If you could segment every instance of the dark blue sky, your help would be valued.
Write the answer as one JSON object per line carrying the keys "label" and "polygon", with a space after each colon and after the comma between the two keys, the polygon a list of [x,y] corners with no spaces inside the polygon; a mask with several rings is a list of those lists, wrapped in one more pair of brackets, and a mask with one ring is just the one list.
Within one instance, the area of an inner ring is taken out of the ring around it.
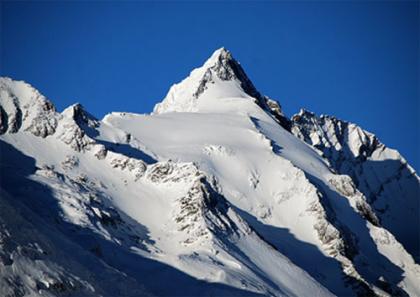
{"label": "dark blue sky", "polygon": [[98,2],[1,2],[1,47],[0,74],[31,83],[56,104],[59,110],[75,102],[80,102],[98,118],[111,111],[150,112],[155,104],[164,97],[170,85],[182,79],[195,67],[200,66],[215,49],[224,46],[240,61],[253,82],[261,92],[280,101],[288,115],[294,114],[302,107],[320,114],[330,114],[355,123],[376,134],[386,145],[398,149],[417,170],[420,164],[418,149],[419,145],[419,1],[355,2],[328,1],[324,2]]}

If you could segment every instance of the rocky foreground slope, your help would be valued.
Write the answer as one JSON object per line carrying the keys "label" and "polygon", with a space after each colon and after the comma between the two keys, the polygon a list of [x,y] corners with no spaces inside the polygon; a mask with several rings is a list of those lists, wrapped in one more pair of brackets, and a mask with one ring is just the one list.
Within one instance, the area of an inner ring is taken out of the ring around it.
{"label": "rocky foreground slope", "polygon": [[183,81],[171,87],[168,94],[151,115],[112,112],[99,121],[77,103],[59,113],[53,104],[27,83],[0,77],[0,296],[333,296],[420,296],[419,235],[420,184],[418,176],[397,151],[388,148],[372,134],[351,123],[302,110],[290,119],[285,116],[279,104],[258,91],[230,52],[222,48],[216,51],[201,67],[196,69]]}

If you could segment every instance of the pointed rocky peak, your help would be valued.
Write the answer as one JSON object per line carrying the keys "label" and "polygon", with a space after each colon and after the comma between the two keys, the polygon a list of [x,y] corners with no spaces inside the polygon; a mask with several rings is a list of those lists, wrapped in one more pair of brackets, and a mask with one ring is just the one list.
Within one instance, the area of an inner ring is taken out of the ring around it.
{"label": "pointed rocky peak", "polygon": [[373,154],[374,151],[378,149],[383,150],[383,145],[375,135],[350,122],[339,119],[333,116],[323,115],[317,116],[315,113],[302,109],[295,115],[291,118],[292,133],[306,142],[318,149],[324,151],[325,155],[332,156],[341,162],[344,157],[340,157],[340,154],[345,154],[345,157],[357,160],[357,162],[364,161]]}
{"label": "pointed rocky peak", "polygon": [[0,77],[0,100],[1,106],[6,108],[10,105],[20,106],[24,109],[27,109],[31,111],[44,112],[55,112],[55,106],[39,92],[39,91],[29,84],[23,81],[19,81],[6,77]]}
{"label": "pointed rocky peak", "polygon": [[[162,102],[157,104],[154,109],[155,114],[171,112],[197,112],[201,111],[210,112],[214,111],[221,112],[232,112],[247,108],[251,105],[255,111],[255,104],[266,113],[270,116],[284,128],[290,132],[290,121],[284,114],[278,102],[263,95],[257,90],[246,74],[239,62],[234,59],[230,51],[222,47],[214,52],[209,59],[205,62],[203,66],[192,71],[188,77],[179,83],[172,86],[167,95]],[[231,102],[235,102],[234,107]]]}
{"label": "pointed rocky peak", "polygon": [[297,114],[295,114],[291,117],[291,121],[294,123],[300,122],[299,123],[311,121],[317,118],[317,115],[314,113],[305,109],[301,108]]}
{"label": "pointed rocky peak", "polygon": [[[223,81],[228,81],[237,80],[245,93],[254,98],[259,99],[261,95],[250,80],[241,66],[240,63],[235,60],[230,52],[223,47],[214,52],[213,54],[204,65],[204,68],[208,67],[206,71],[206,77],[214,75],[218,78]],[[200,89],[199,89],[195,95],[197,98],[200,94],[200,90],[205,89],[205,85]],[[203,77],[202,83],[206,83],[212,80],[207,80]]]}
{"label": "pointed rocky peak", "polygon": [[7,133],[17,133],[19,130],[28,131],[37,136],[46,137],[54,133],[57,123],[56,117],[57,115],[54,105],[30,85],[22,81],[16,81],[6,77],[0,77],[0,134]]}
{"label": "pointed rocky peak", "polygon": [[264,110],[268,113],[285,129],[290,132],[291,126],[291,122],[284,113],[281,106],[279,102],[265,96],[264,95],[263,100],[258,101],[258,105]]}
{"label": "pointed rocky peak", "polygon": [[206,61],[203,65],[202,68],[206,68],[207,69],[213,67],[217,64],[221,64],[225,63],[229,60],[231,60],[233,59],[232,54],[228,50],[223,47],[221,47],[213,52],[213,53]]}
{"label": "pointed rocky peak", "polygon": [[80,103],[76,103],[66,108],[62,113],[62,115],[66,118],[74,120],[77,124],[79,127],[87,126],[90,128],[97,128],[99,125],[99,120],[85,110],[85,109]]}
{"label": "pointed rocky peak", "polygon": [[195,112],[201,110],[200,103],[207,101],[204,105],[209,106],[221,103],[216,99],[225,98],[243,98],[252,99],[257,103],[263,101],[263,96],[259,93],[238,62],[233,57],[229,51],[222,47],[214,52],[209,59],[205,62],[203,66],[192,71],[189,76],[179,83],[172,86],[163,101],[155,106],[154,113],[179,112]]}
{"label": "pointed rocky peak", "polygon": [[59,125],[57,129],[57,138],[61,140],[75,150],[79,152],[89,150],[95,143],[94,137],[98,135],[97,129],[101,123],[96,118],[87,112],[81,104],[77,103],[66,108],[61,114]]}

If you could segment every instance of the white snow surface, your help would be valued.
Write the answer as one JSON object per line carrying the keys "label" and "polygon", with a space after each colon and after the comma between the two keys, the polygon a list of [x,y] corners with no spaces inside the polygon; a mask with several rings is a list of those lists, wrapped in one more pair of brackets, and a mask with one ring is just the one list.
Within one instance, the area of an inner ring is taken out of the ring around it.
{"label": "white snow surface", "polygon": [[[416,255],[398,240],[402,237],[393,217],[408,210],[401,205],[383,215],[359,185],[361,180],[372,177],[360,175],[357,179],[337,170],[330,158],[320,151],[312,129],[301,126],[289,133],[258,102],[248,81],[236,68],[238,64],[227,50],[223,48],[216,51],[203,66],[194,70],[189,77],[172,87],[163,102],[158,104],[151,116],[115,111],[98,121],[77,103],[59,114],[44,97],[26,83],[0,78],[1,183],[0,212],[0,295],[61,296],[133,296],[148,295],[171,296],[346,296],[367,295],[390,296],[420,296],[420,267],[416,262]],[[360,146],[357,138],[347,140],[351,152],[355,153]],[[414,191],[419,189],[418,176],[409,167],[417,183],[410,181]],[[399,171],[391,168],[387,174],[398,179]],[[305,138],[305,131],[310,131],[312,143]],[[379,162],[385,155],[371,155]],[[419,224],[409,229],[419,231]],[[30,115],[18,120],[19,114]],[[411,199],[409,205],[418,203]]]}

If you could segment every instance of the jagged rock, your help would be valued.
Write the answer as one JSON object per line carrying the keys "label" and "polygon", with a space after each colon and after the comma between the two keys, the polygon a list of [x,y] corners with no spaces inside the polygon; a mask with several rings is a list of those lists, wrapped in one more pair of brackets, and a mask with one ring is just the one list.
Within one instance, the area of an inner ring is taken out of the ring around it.
{"label": "jagged rock", "polygon": [[276,121],[284,128],[288,131],[290,131],[291,127],[291,122],[285,115],[282,110],[280,103],[276,101],[265,96],[264,97],[265,105],[264,109],[268,109]]}
{"label": "jagged rock", "polygon": [[[57,120],[55,111],[55,107],[48,101],[44,101],[40,107],[42,111],[40,111],[37,115],[33,117],[31,123],[27,126],[26,130],[29,131],[36,136],[39,136],[44,138],[50,135],[54,134],[57,126]],[[23,121],[25,121],[27,117],[31,116],[26,112],[23,116]],[[30,109],[32,110],[34,108],[29,108]]]}
{"label": "jagged rock", "polygon": [[345,175],[340,175],[342,176],[334,176],[334,178],[330,179],[330,182],[342,195],[347,196],[352,196],[356,194],[356,189],[350,177]]}
{"label": "jagged rock", "polygon": [[352,200],[357,210],[361,215],[363,217],[369,221],[376,226],[379,226],[379,220],[367,202],[363,194],[358,191],[350,177],[346,175],[336,175],[330,179],[330,182],[340,194],[349,198],[351,202]]}
{"label": "jagged rock", "polygon": [[89,146],[95,144],[95,141],[87,136],[83,130],[72,122],[60,122],[59,130],[57,133],[57,137],[65,143],[69,145],[73,149],[78,152],[82,152],[86,150]]}
{"label": "jagged rock", "polygon": [[[197,111],[198,102],[205,94],[208,89],[220,83],[230,83],[233,87],[224,94],[213,95],[211,100],[217,100],[217,97],[238,97],[251,98],[254,103],[261,107],[261,109],[271,116],[282,126],[287,130],[290,130],[290,121],[284,116],[279,103],[261,94],[255,87],[246,74],[239,62],[235,60],[230,52],[224,48],[220,48],[214,52],[201,68],[196,69],[184,80],[178,84],[173,85],[162,102],[156,105],[154,109],[154,113],[177,112],[192,112]],[[219,101],[214,104],[221,104]],[[236,92],[231,90],[236,88]]]}
{"label": "jagged rock", "polygon": [[84,128],[93,128],[97,124],[94,120],[90,120],[87,114],[83,110],[82,106],[78,103],[67,108],[62,112],[61,117],[57,131],[57,137],[65,143],[69,145],[73,149],[78,152],[82,152],[91,148],[95,144],[96,144],[95,140],[88,136]]}
{"label": "jagged rock", "polygon": [[[381,224],[392,232],[412,255],[419,261],[420,241],[416,225],[420,218],[420,213],[412,210],[420,210],[420,180],[418,176],[397,151],[388,148],[377,139],[377,137],[355,125],[330,116],[317,116],[313,113],[303,110],[292,117],[292,133],[315,148],[329,163],[335,172],[348,176],[354,186],[366,199],[358,200],[356,206],[360,213],[375,225]],[[338,190],[344,191],[345,196],[354,190],[350,188],[339,186]],[[404,216],[404,220],[399,219]]]}
{"label": "jagged rock", "polygon": [[23,82],[18,81],[14,81],[8,78],[2,77],[0,80],[0,134],[7,133],[17,133],[21,128],[26,131],[30,132],[36,136],[45,137],[54,134],[57,126],[57,114],[52,103],[50,102],[35,89]]}
{"label": "jagged rock", "polygon": [[325,247],[325,249],[330,256],[336,258],[342,266],[344,277],[356,293],[357,295],[366,296],[373,296],[375,295],[368,283],[359,273],[352,262],[358,250],[354,237],[350,230],[344,226],[337,220],[336,215],[327,199],[326,194],[318,189],[314,189],[310,192],[315,193],[317,198],[312,201],[308,209],[308,211],[313,213],[317,219],[317,223],[313,226],[317,234],[319,239]]}
{"label": "jagged rock", "polygon": [[233,58],[231,53],[227,50],[225,48],[221,48],[213,54],[212,59],[213,66],[209,67],[206,71],[201,81],[197,90],[194,95],[197,99],[203,91],[207,88],[208,83],[214,82],[212,79],[213,72],[220,80],[225,81],[235,80],[239,81],[242,89],[250,96],[258,100],[262,97],[253,84],[247,76],[244,71],[240,64]]}
{"label": "jagged rock", "polygon": [[146,174],[146,177],[155,183],[164,183],[184,181],[185,182],[190,181],[200,175],[200,174],[195,165],[191,163],[187,163],[181,164],[170,161],[168,162],[157,163],[148,167]]}
{"label": "jagged rock", "polygon": [[94,153],[94,155],[97,159],[102,160],[106,158],[108,152],[104,145],[100,144],[95,144],[92,149],[92,150]]}
{"label": "jagged rock", "polygon": [[22,112],[20,108],[18,98],[11,93],[6,91],[3,86],[0,91],[1,97],[0,97],[2,104],[1,110],[2,116],[2,130],[4,134],[7,130],[10,133],[17,133],[20,128],[22,124]]}
{"label": "jagged rock", "polygon": [[141,160],[136,159],[132,158],[113,152],[108,152],[106,156],[110,161],[110,163],[113,168],[117,168],[121,170],[125,170],[126,169],[131,172],[133,172],[136,181],[144,175],[146,171],[147,167],[147,165]]}
{"label": "jagged rock", "polygon": [[[106,209],[100,209],[96,207],[92,207],[92,209],[95,214],[103,225],[108,226],[116,227],[118,224],[122,224],[123,222],[118,212],[115,208],[111,207],[107,207]],[[94,204],[98,206],[98,203]]]}
{"label": "jagged rock", "polygon": [[[156,107],[155,113],[179,111],[198,113],[192,114],[139,115],[128,113],[114,113],[101,120],[96,119],[76,103],[58,115],[49,104],[37,104],[42,112],[36,122],[21,98],[33,98],[31,89],[19,86],[2,97],[0,107],[0,125],[2,157],[0,166],[6,173],[0,184],[0,296],[12,293],[31,295],[109,295],[140,296],[142,282],[159,294],[264,295],[330,296],[328,290],[339,296],[404,295],[405,291],[414,296],[420,291],[415,281],[420,277],[420,270],[410,255],[387,228],[396,222],[412,235],[419,225],[411,224],[417,210],[405,194],[418,187],[416,175],[397,153],[386,148],[374,136],[354,125],[329,117],[319,117],[303,111],[288,121],[279,103],[259,93],[229,52],[222,48],[181,84],[173,86],[164,101]],[[183,284],[182,288],[170,283],[164,292],[159,285],[170,276]],[[42,113],[54,115],[55,126],[45,118]],[[55,135],[44,140],[33,137],[30,133],[41,136]],[[3,187],[14,195],[3,193]],[[303,144],[302,139],[314,147]]]}
{"label": "jagged rock", "polygon": [[1,105],[0,106],[0,134],[4,134],[7,130],[8,128],[8,117],[5,111]]}
{"label": "jagged rock", "polygon": [[72,155],[68,155],[65,160],[61,163],[63,169],[66,170],[71,170],[75,167],[79,165],[79,160],[76,156]]}
{"label": "jagged rock", "polygon": [[94,129],[99,127],[99,122],[95,117],[88,113],[80,103],[76,103],[68,108],[62,113],[67,113],[67,115],[65,116],[72,118],[79,126],[83,126],[85,125],[90,128]]}
{"label": "jagged rock", "polygon": [[233,233],[238,234],[244,230],[251,232],[247,226],[242,226],[243,230],[239,232],[239,228],[229,216],[228,211],[229,206],[225,198],[218,194],[208,182],[205,176],[200,174],[195,176],[195,180],[186,195],[177,200],[177,208],[174,215],[175,222],[179,224],[179,231],[186,232],[188,235],[184,242],[186,244],[191,244],[203,238],[208,240],[211,236],[223,233],[225,236]]}
{"label": "jagged rock", "polygon": [[292,132],[298,137],[317,148],[322,152],[327,159],[331,161],[334,168],[339,171],[350,166],[349,164],[345,164],[347,158],[351,157],[355,161],[365,161],[376,150],[384,147],[374,135],[353,124],[339,120],[333,117],[325,116],[317,117],[315,114],[305,110],[301,110],[299,114],[292,116]]}

